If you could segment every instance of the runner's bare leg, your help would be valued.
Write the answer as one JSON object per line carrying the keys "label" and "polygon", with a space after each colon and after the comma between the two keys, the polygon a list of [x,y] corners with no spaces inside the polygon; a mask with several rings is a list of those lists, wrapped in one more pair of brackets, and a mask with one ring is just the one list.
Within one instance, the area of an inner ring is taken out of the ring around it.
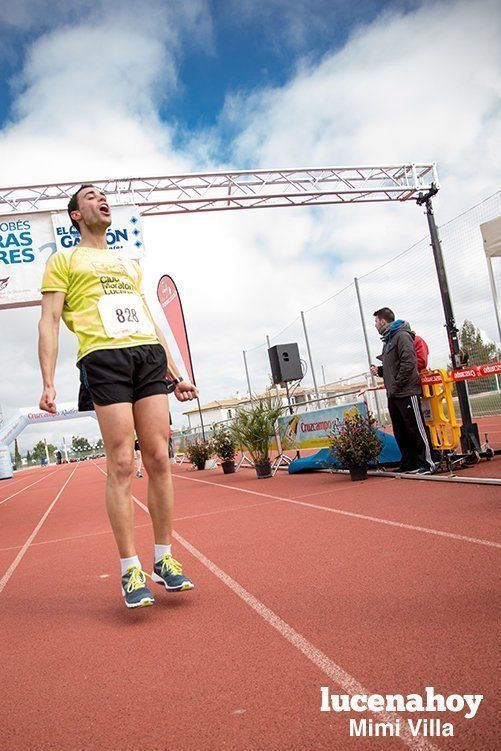
{"label": "runner's bare leg", "polygon": [[134,416],[135,428],[138,436],[143,464],[148,474],[148,506],[152,520],[156,544],[167,545],[172,542],[173,488],[168,448],[169,432],[169,409],[168,398],[166,394],[158,394],[137,400],[134,405]]}
{"label": "runner's bare leg", "polygon": [[102,406],[94,405],[106,451],[107,458],[106,505],[120,558],[127,558],[136,555],[134,535],[134,505],[131,498],[131,486],[134,469],[133,434],[134,427],[132,406],[129,402]]}

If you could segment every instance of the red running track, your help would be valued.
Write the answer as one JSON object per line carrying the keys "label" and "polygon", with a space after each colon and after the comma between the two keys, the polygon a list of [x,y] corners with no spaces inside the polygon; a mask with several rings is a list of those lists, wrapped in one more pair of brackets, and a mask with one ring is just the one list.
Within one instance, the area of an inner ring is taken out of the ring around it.
{"label": "red running track", "polygon": [[496,415],[477,418],[473,418],[473,421],[477,423],[481,441],[483,444],[487,436],[489,444],[494,450],[501,450],[501,416]]}
{"label": "red running track", "polygon": [[[232,476],[174,467],[176,492],[175,553],[196,583],[195,591],[170,596],[158,588],[156,607],[127,612],[122,603],[116,555],[104,508],[104,465],[85,463],[44,470],[41,483],[30,473],[22,483],[0,482],[0,604],[2,615],[2,749],[9,751],[220,751],[328,751],[359,749],[445,749],[487,751],[499,748],[495,720],[499,705],[495,671],[499,645],[499,561],[501,553],[500,489],[492,486],[439,484],[375,478],[354,485],[346,476],[281,474],[273,480],[258,481],[250,469]],[[334,693],[422,693],[427,685],[444,694],[482,693],[484,698],[474,719],[447,713],[455,733],[454,738],[349,738],[349,718],[369,715],[320,713],[320,686],[329,686]],[[134,480],[138,548],[145,567],[151,562],[152,534],[145,510],[146,480]]]}

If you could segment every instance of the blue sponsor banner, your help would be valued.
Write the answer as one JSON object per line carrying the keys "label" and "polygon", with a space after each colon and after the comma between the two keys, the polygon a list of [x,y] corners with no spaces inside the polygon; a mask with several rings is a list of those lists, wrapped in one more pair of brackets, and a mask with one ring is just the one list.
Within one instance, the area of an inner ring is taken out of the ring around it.
{"label": "blue sponsor banner", "polygon": [[[80,235],[69,221],[67,212],[41,213],[18,215],[14,217],[0,217],[0,308],[12,308],[39,304],[41,300],[40,287],[47,261],[53,253],[73,247],[79,243]],[[106,234],[109,248],[124,258],[138,260],[144,255],[144,246],[140,219],[137,207],[129,204],[112,207],[112,216],[113,222]]]}
{"label": "blue sponsor banner", "polygon": [[41,298],[39,290],[44,268],[49,257],[56,249],[51,219],[48,214],[29,214],[0,218],[0,308],[7,308],[38,304]]}

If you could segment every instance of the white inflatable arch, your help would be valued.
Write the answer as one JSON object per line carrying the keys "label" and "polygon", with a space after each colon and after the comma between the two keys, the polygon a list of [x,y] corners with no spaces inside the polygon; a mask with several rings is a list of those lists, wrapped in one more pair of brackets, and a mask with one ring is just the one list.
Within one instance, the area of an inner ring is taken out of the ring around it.
{"label": "white inflatable arch", "polygon": [[2,425],[0,425],[0,480],[12,477],[13,473],[12,464],[10,455],[9,446],[15,439],[27,426],[32,425],[78,418],[85,417],[91,417],[96,418],[95,412],[91,411],[79,412],[77,406],[72,403],[66,403],[60,405],[57,413],[50,413],[42,411],[36,407],[19,409],[17,413]]}

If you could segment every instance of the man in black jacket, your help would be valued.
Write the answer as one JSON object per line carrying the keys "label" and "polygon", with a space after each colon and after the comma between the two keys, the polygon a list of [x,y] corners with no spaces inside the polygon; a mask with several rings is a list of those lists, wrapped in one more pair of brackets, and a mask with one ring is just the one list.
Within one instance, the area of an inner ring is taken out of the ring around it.
{"label": "man in black jacket", "polygon": [[418,372],[416,354],[409,324],[402,320],[396,320],[393,312],[388,308],[382,308],[374,312],[376,328],[380,334],[384,344],[382,354],[378,357],[382,362],[382,366],[371,365],[371,373],[383,377],[387,393],[389,411],[393,427],[393,431],[402,455],[402,462],[398,471],[406,472],[429,473],[436,469],[432,455],[420,404],[421,384]]}

